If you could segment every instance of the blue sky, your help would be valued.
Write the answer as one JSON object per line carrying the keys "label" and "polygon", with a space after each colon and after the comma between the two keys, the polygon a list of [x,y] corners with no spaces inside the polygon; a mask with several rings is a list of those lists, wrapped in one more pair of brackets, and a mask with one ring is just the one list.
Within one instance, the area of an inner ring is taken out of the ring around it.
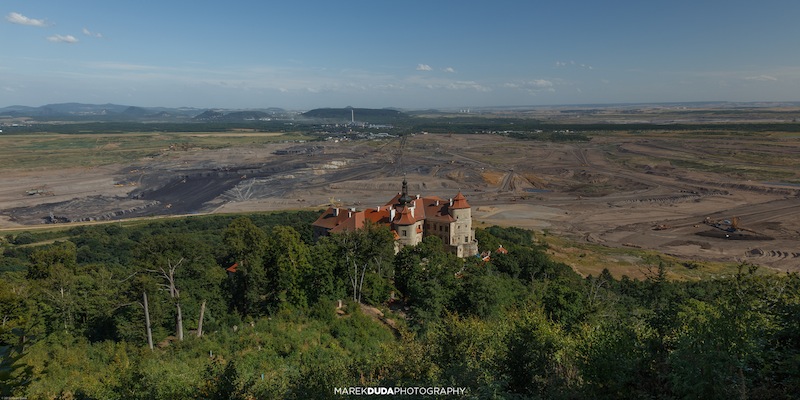
{"label": "blue sky", "polygon": [[346,1],[247,1],[209,2],[187,1],[83,1],[2,1],[0,15],[0,105],[39,105],[62,102],[112,103],[142,106],[243,108],[388,107],[411,108],[696,101],[800,101],[800,1],[640,1],[533,1]]}

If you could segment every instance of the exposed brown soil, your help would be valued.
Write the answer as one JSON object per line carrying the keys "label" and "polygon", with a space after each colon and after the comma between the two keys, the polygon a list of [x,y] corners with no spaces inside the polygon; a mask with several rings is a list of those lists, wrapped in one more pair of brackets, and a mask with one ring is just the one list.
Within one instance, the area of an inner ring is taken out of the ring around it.
{"label": "exposed brown soil", "polygon": [[[495,135],[417,135],[402,141],[325,143],[324,155],[274,156],[275,147],[199,150],[142,160],[134,165],[52,171],[9,171],[0,182],[0,227],[10,228],[56,221],[111,220],[142,216],[220,212],[241,212],[325,207],[331,203],[364,208],[382,205],[398,191],[404,173],[412,193],[450,197],[461,191],[467,196],[477,221],[543,230],[608,246],[654,249],[685,258],[731,262],[748,261],[784,270],[800,270],[800,188],[771,178],[755,179],[764,171],[766,155],[775,154],[788,170],[800,170],[791,160],[800,158],[800,145],[791,140],[746,138],[738,143],[729,137],[678,140],[653,134],[648,137],[619,135],[612,137],[597,136],[589,143],[551,143],[517,140]],[[747,240],[732,240],[721,235],[698,236],[711,229],[703,219],[721,220],[736,216],[750,235]],[[782,181],[799,181],[800,176],[780,176]]]}

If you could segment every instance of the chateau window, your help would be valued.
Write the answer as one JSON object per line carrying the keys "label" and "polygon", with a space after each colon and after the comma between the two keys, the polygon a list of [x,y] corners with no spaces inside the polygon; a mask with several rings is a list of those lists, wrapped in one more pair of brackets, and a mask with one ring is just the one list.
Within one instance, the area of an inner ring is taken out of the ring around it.
{"label": "chateau window", "polygon": [[407,236],[407,231],[405,230],[402,231],[402,236]]}
{"label": "chateau window", "polygon": [[469,236],[465,236],[465,242],[469,242]]}

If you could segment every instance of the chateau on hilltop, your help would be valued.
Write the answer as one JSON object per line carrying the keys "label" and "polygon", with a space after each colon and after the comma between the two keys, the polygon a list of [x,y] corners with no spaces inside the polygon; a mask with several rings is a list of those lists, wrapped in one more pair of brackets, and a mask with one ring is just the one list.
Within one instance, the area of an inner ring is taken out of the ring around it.
{"label": "chateau on hilltop", "polygon": [[345,208],[329,207],[312,225],[316,237],[359,229],[368,221],[389,227],[395,237],[395,250],[399,251],[403,246],[413,246],[421,242],[424,236],[434,235],[440,237],[448,250],[460,257],[475,256],[478,252],[477,241],[472,227],[471,208],[466,199],[460,192],[453,198],[446,200],[436,197],[409,197],[407,181],[404,179],[402,183],[402,191],[385,205],[360,211]]}

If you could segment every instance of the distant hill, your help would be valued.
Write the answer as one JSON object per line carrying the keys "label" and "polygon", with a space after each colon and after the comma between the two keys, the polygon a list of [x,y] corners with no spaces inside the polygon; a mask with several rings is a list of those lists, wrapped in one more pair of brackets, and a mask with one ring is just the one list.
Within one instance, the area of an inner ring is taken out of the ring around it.
{"label": "distant hill", "polygon": [[192,118],[195,120],[200,121],[217,121],[221,120],[224,116],[224,112],[213,110],[208,110]]}
{"label": "distant hill", "polygon": [[122,114],[133,117],[143,117],[149,114],[148,110],[145,109],[140,107],[130,106],[122,112]]}
{"label": "distant hill", "polygon": [[197,121],[233,122],[262,121],[277,118],[285,115],[286,111],[282,109],[271,108],[266,111],[254,110],[236,111],[226,112],[219,110],[208,110],[192,118]]}
{"label": "distant hill", "polygon": [[210,110],[204,111],[193,108],[143,107],[113,104],[58,103],[35,107],[17,105],[0,108],[0,117],[21,118],[25,117],[43,121],[78,121],[149,122],[175,122],[193,120],[199,122],[211,121],[220,122],[241,122],[254,121],[284,117],[289,114],[284,110],[279,108],[270,108],[258,110]]}
{"label": "distant hill", "polygon": [[301,115],[307,118],[328,120],[339,122],[349,122],[353,118],[358,122],[385,123],[391,123],[408,118],[408,114],[392,109],[374,109],[345,107],[347,108],[322,108],[310,110]]}
{"label": "distant hill", "polygon": [[149,108],[112,104],[57,103],[44,105],[39,107],[15,106],[0,108],[0,117],[26,117],[41,120],[101,121],[133,121],[168,120],[185,119],[197,113],[196,109]]}

